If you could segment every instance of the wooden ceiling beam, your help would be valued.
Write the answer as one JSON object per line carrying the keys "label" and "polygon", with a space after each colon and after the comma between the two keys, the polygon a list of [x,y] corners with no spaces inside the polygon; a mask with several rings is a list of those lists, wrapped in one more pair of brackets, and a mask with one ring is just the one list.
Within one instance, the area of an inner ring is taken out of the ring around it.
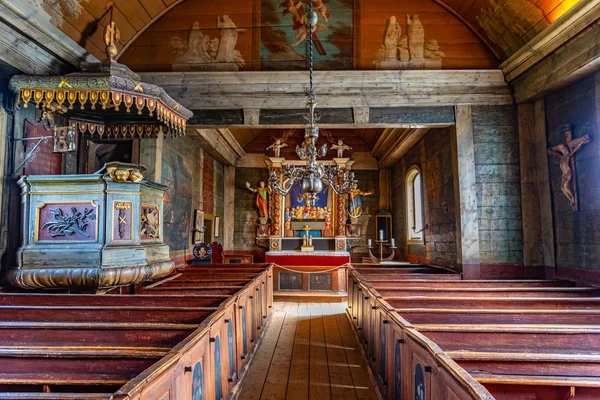
{"label": "wooden ceiling beam", "polygon": [[[478,105],[497,105],[514,104],[510,89],[500,70],[466,70],[412,71],[315,71],[314,76],[319,108],[388,107],[451,106],[463,104]],[[141,73],[143,81],[161,86],[174,98],[191,110],[223,109],[305,109],[305,88],[308,76],[306,71],[278,72],[193,72]],[[369,121],[374,117],[370,114]]]}
{"label": "wooden ceiling beam", "polygon": [[390,168],[394,165],[411,149],[431,130],[427,128],[419,128],[415,129],[405,129],[396,139],[391,146],[385,148],[387,150],[383,156],[379,158],[379,162],[378,165],[380,169]]}

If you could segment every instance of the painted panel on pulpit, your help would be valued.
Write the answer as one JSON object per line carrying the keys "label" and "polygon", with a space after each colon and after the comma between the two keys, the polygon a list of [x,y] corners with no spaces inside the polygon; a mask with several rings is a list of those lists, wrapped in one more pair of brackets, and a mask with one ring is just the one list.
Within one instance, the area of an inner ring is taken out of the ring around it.
{"label": "painted panel on pulpit", "polygon": [[[306,46],[309,28],[305,21],[304,17],[308,11],[308,0],[295,1],[269,0],[261,0],[261,8],[260,57],[262,70],[306,70]],[[314,35],[314,56],[316,69],[333,70],[348,70],[353,68],[354,0],[313,0],[313,6],[318,18]]]}

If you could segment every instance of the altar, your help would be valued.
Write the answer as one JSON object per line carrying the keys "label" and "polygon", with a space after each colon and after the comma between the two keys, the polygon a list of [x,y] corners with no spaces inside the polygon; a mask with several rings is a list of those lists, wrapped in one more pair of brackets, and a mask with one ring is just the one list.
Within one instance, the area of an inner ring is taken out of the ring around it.
{"label": "altar", "polygon": [[[282,195],[271,189],[273,179],[279,179],[283,185],[282,165],[289,164],[301,166],[305,161],[287,160],[277,157],[270,157],[267,162],[270,178],[268,187],[263,181],[255,188],[248,181],[245,186],[256,195],[256,202],[260,217],[256,237],[257,244],[267,249],[265,256],[266,262],[276,264],[274,271],[274,294],[279,301],[317,301],[321,298],[331,301],[343,301],[347,295],[346,290],[347,281],[345,265],[350,262],[349,244],[351,239],[360,234],[360,228],[357,224],[354,229],[348,229],[347,195],[343,194],[338,195],[327,185],[323,185],[319,192],[310,198],[297,182],[290,186],[288,195]],[[348,158],[335,158],[324,162],[336,166],[344,171],[349,171],[353,162]]]}
{"label": "altar", "polygon": [[275,264],[273,271],[274,297],[279,301],[317,301],[321,299],[331,302],[344,301],[347,295],[347,271],[345,266],[350,260],[350,253],[345,251],[316,251],[305,253],[297,251],[270,251],[266,253],[266,261]]}

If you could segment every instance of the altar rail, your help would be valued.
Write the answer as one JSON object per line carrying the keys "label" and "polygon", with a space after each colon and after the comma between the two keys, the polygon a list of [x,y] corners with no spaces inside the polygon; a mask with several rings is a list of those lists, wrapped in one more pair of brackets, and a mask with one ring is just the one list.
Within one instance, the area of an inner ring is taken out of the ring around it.
{"label": "altar rail", "polygon": [[[461,399],[486,400],[494,398],[489,392],[446,354],[439,346],[422,334],[396,312],[359,272],[360,265],[349,265],[348,304],[347,313],[360,340],[381,393],[387,399],[411,398],[420,399]],[[379,268],[369,264],[361,265],[369,276],[400,282],[413,278],[425,280],[456,281],[462,277],[434,267],[409,265],[405,267]]]}
{"label": "altar rail", "polygon": [[572,282],[552,280],[477,281],[461,280],[460,275],[410,274],[403,268],[378,268],[354,265],[349,267],[349,304],[347,312],[353,322],[381,391],[387,399],[411,398],[416,391],[424,391],[424,398],[479,399],[499,399],[587,400],[600,398],[600,288],[576,287]]}
{"label": "altar rail", "polygon": [[230,396],[235,385],[244,374],[271,314],[273,293],[272,278],[272,265],[245,264],[241,265],[208,265],[187,267],[160,281],[143,287],[140,295],[94,295],[0,294],[0,360],[0,398],[55,399],[112,399],[153,400],[224,399]]}

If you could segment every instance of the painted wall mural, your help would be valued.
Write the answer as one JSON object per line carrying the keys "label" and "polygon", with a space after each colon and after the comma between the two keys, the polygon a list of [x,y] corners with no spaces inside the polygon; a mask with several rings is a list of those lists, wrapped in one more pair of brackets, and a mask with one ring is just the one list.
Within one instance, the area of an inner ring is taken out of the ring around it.
{"label": "painted wall mural", "polygon": [[43,8],[50,16],[50,23],[60,28],[63,27],[64,20],[63,16],[65,16],[73,19],[77,19],[80,17],[83,10],[83,5],[88,3],[92,0],[36,0],[41,4]]}
{"label": "painted wall mural", "polygon": [[[304,18],[308,10],[308,0],[261,0],[261,14],[260,51],[261,69],[265,70],[290,69],[306,69],[306,45],[310,29]],[[313,7],[318,16],[318,20],[312,31],[315,51],[314,56],[316,69],[353,69],[354,0],[331,0],[327,2],[317,0],[313,2]]]}
{"label": "painted wall mural", "polygon": [[507,53],[512,47],[512,53],[517,50],[531,39],[538,33],[551,23],[546,17],[543,10],[539,5],[529,2],[521,0],[490,0],[489,5],[482,7],[480,15],[476,17],[478,27],[481,27],[489,39],[497,46]]}
{"label": "painted wall mural", "polygon": [[165,195],[164,202],[164,228],[165,241],[169,246],[171,251],[184,250],[188,248],[190,243],[191,227],[192,193],[192,178],[193,174],[191,164],[193,157],[193,149],[190,149],[190,154],[180,154],[165,146],[163,150],[162,179],[163,184],[169,187]]}

